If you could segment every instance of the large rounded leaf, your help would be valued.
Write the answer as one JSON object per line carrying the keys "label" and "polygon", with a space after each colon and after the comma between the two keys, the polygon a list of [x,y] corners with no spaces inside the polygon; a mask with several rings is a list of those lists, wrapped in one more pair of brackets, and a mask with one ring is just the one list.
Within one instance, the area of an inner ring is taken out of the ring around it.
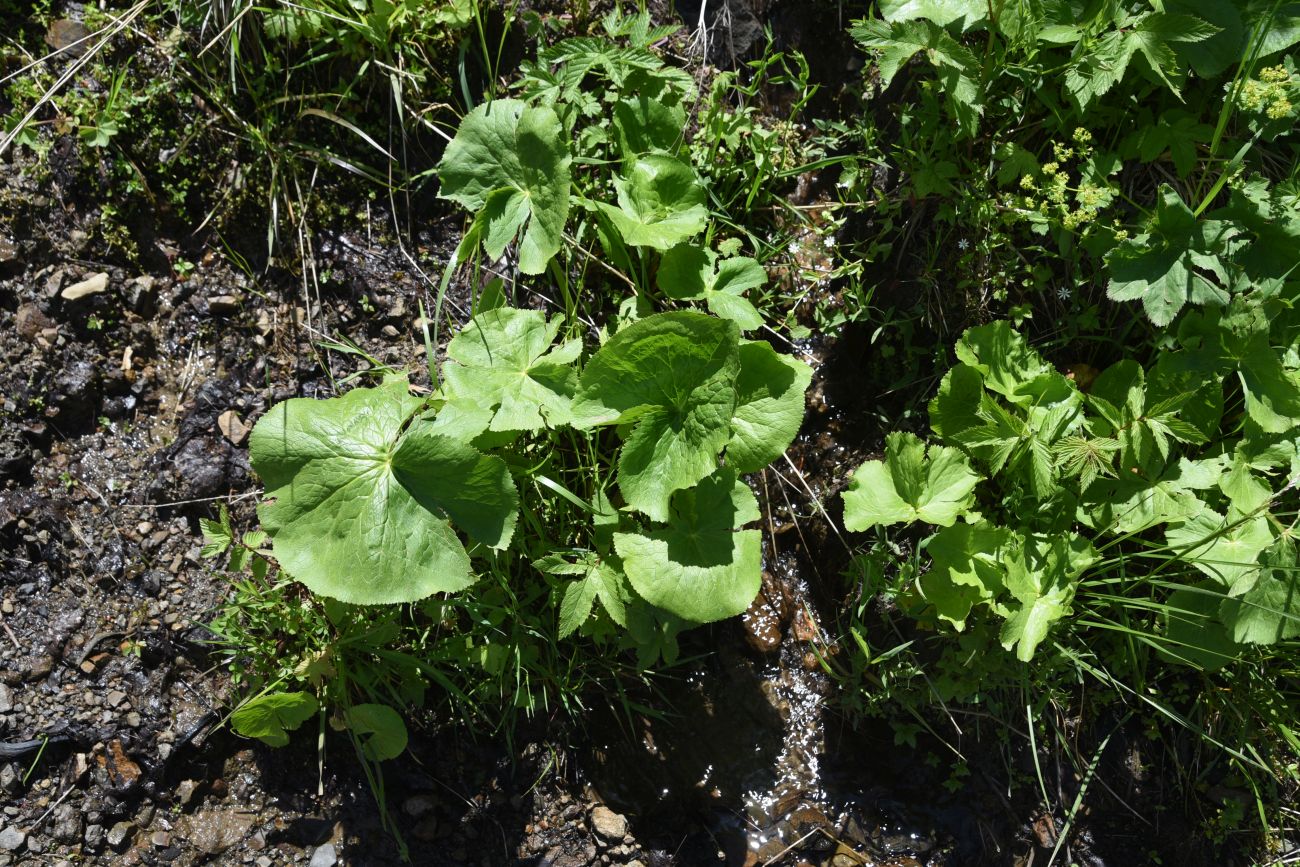
{"label": "large rounded leaf", "polygon": [[740,371],[737,381],[737,404],[732,422],[733,432],[727,448],[727,464],[742,473],[757,472],[782,455],[798,433],[805,414],[805,393],[811,381],[812,369],[794,357],[779,354],[768,344],[756,341],[744,343],[739,349]]}
{"label": "large rounded leaf", "polygon": [[679,492],[673,497],[674,517],[669,526],[642,533],[615,533],[614,542],[628,578],[637,592],[648,602],[690,622],[703,623],[724,619],[744,612],[756,596],[761,586],[761,540],[759,530],[732,531],[736,527],[760,517],[753,493],[727,468],[702,481],[697,487]]}
{"label": "large rounded leaf", "polygon": [[405,380],[392,380],[377,388],[358,389],[330,400],[291,399],[274,406],[255,426],[250,443],[251,464],[266,483],[266,501],[258,508],[262,524],[274,540],[275,554],[285,571],[317,593],[355,604],[408,603],[438,592],[459,590],[472,583],[469,558],[450,521],[481,542],[498,548],[507,545],[517,516],[517,494],[505,463],[498,458],[484,456],[469,445],[432,432],[429,425],[418,421],[403,433],[403,428],[424,403],[408,395]]}
{"label": "large rounded leaf", "polygon": [[636,420],[619,460],[619,489],[629,504],[656,520],[667,521],[670,494],[693,485],[716,470],[718,456],[730,437],[739,368],[739,333],[734,323],[694,312],[684,311],[648,316],[617,333],[591,358],[581,376],[578,395],[571,408],[575,427]]}
{"label": "large rounded leaf", "polygon": [[456,201],[480,216],[487,253],[496,259],[527,222],[519,249],[521,272],[539,275],[561,246],[569,207],[570,157],[561,121],[550,107],[532,107],[513,99],[500,99],[481,104],[466,115],[437,168],[441,182],[439,197]]}
{"label": "large rounded leaf", "polygon": [[606,203],[597,203],[600,209],[617,228],[627,244],[665,250],[703,231],[709,214],[705,206],[706,191],[692,167],[681,160],[662,154],[653,154],[637,159],[627,176],[614,178],[619,205],[615,207]]}

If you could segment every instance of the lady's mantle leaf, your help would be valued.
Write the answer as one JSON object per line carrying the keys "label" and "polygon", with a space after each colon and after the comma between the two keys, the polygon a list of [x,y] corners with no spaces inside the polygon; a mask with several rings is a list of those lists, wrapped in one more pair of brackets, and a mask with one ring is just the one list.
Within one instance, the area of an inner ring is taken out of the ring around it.
{"label": "lady's mantle leaf", "polygon": [[521,271],[527,274],[541,274],[560,247],[569,207],[570,158],[561,122],[552,108],[528,106],[520,100],[502,99],[481,104],[466,115],[437,168],[441,182],[440,197],[456,201],[477,214],[488,255],[497,258],[527,222],[519,250]]}
{"label": "lady's mantle leaf", "polygon": [[1030,534],[1006,562],[1006,586],[1016,601],[1008,607],[1000,638],[1007,651],[1015,647],[1017,658],[1025,662],[1030,661],[1036,648],[1045,638],[1052,624],[1069,614],[1078,579],[1082,572],[1098,560],[1099,556],[1089,541],[1075,534],[1066,536]]}
{"label": "lady's mantle leaf", "polygon": [[669,526],[643,533],[615,533],[614,542],[632,586],[647,602],[691,622],[702,623],[724,619],[744,612],[758,593],[761,583],[761,544],[759,530],[732,531],[736,527],[760,517],[754,495],[730,469],[722,469],[692,489],[679,491],[673,498],[674,518]]}
{"label": "lady's mantle leaf", "polygon": [[939,619],[949,621],[957,630],[962,630],[974,604],[982,602],[992,603],[1004,589],[1006,576],[1004,560],[1012,538],[1011,531],[982,522],[978,524],[956,524],[942,529],[925,542],[925,551],[932,559],[931,569],[919,579],[918,584],[922,597],[933,606]]}
{"label": "lady's mantle leaf", "polygon": [[347,726],[360,741],[362,751],[366,757],[374,761],[382,761],[396,758],[405,751],[408,741],[408,732],[401,715],[390,706],[379,704],[358,704],[349,708],[346,713]]}
{"label": "lady's mantle leaf", "polygon": [[619,231],[627,244],[664,250],[699,233],[704,229],[708,214],[704,204],[706,193],[695,172],[687,163],[666,155],[652,154],[637,159],[626,177],[616,177],[614,181],[619,205],[615,207],[606,203],[597,203],[597,207],[606,215]]}
{"label": "lady's mantle leaf", "polygon": [[233,727],[240,735],[259,739],[273,747],[286,746],[289,740],[287,732],[297,729],[301,724],[318,712],[319,706],[315,697],[308,693],[298,692],[283,693],[268,693],[252,699],[233,712],[230,719]]}
{"label": "lady's mantle leaf", "polygon": [[628,504],[658,521],[667,521],[670,494],[695,484],[716,470],[718,455],[731,436],[731,421],[736,407],[736,379],[740,371],[738,330],[734,323],[694,312],[682,311],[649,316],[616,333],[589,361],[581,376],[578,395],[572,406],[573,425],[582,428],[601,424],[636,422],[620,454],[618,484]]}
{"label": "lady's mantle leaf", "polygon": [[567,422],[569,406],[577,387],[578,375],[572,364],[581,351],[581,341],[573,340],[552,348],[561,324],[559,317],[548,323],[540,311],[499,308],[477,315],[449,344],[447,353],[452,362],[443,366],[452,399],[463,396],[494,409],[488,429],[494,431],[536,430],[548,426],[555,427]]}
{"label": "lady's mantle leaf", "polygon": [[811,381],[812,371],[808,365],[792,357],[779,354],[767,343],[755,341],[743,343],[739,350],[740,373],[736,383],[737,402],[732,424],[733,432],[726,451],[728,465],[739,473],[757,472],[781,456],[797,434],[802,424],[805,410],[805,393]]}
{"label": "lady's mantle leaf", "polygon": [[276,556],[287,572],[319,594],[362,605],[416,601],[435,592],[460,590],[472,583],[468,557],[448,518],[485,545],[506,547],[517,517],[517,494],[505,463],[456,440],[431,432],[429,425],[417,421],[403,433],[403,428],[424,402],[408,395],[405,379],[394,379],[377,388],[356,390],[329,400],[292,399],[274,406],[255,426],[250,443],[251,464],[266,483],[266,501],[258,508],[262,524],[273,539]]}
{"label": "lady's mantle leaf", "polygon": [[912,433],[896,432],[887,435],[885,461],[867,461],[855,473],[848,489],[844,494],[846,528],[853,531],[866,530],[873,526],[921,521],[942,526],[950,526],[974,505],[974,488],[982,477],[973,471],[966,456],[955,448],[931,446],[927,462],[925,444]]}
{"label": "lady's mantle leaf", "polygon": [[1169,526],[1166,533],[1168,544],[1177,550],[1178,555],[1204,574],[1222,583],[1230,597],[1242,596],[1254,586],[1261,573],[1260,556],[1275,541],[1266,515],[1228,520],[1210,508],[1204,508],[1191,518]]}

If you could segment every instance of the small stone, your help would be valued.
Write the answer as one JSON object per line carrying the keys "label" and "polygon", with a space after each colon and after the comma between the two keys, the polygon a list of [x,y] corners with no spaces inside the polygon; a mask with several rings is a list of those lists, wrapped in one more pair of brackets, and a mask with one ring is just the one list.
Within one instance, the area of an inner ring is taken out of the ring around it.
{"label": "small stone", "polygon": [[8,713],[13,710],[12,690],[6,685],[0,682],[0,714]]}
{"label": "small stone", "polygon": [[125,692],[120,690],[110,690],[106,697],[106,700],[109,707],[113,708],[117,708],[126,700],[127,696]]}
{"label": "small stone", "polygon": [[120,821],[113,826],[109,831],[106,838],[107,844],[114,849],[120,851],[133,835],[135,828],[133,823],[126,821]]}
{"label": "small stone", "polygon": [[243,422],[234,410],[227,410],[218,416],[217,423],[219,430],[228,441],[237,446],[242,444],[247,437],[251,429]]}
{"label": "small stone", "polygon": [[126,716],[126,722],[129,728],[138,728],[141,723],[141,717],[139,713],[131,710]]}
{"label": "small stone", "polygon": [[592,825],[599,835],[610,840],[621,840],[628,830],[626,818],[602,805],[598,805],[593,810],[591,816]]}
{"label": "small stone", "polygon": [[62,290],[60,294],[63,299],[70,301],[75,301],[93,294],[104,292],[108,287],[109,275],[105,272],[100,272]]}
{"label": "small stone", "polygon": [[308,867],[333,867],[337,862],[337,856],[335,848],[332,843],[325,843],[315,849],[310,860]]}
{"label": "small stone", "polygon": [[254,862],[257,867],[272,867],[273,861],[268,857],[264,855],[258,857]]}
{"label": "small stone", "polygon": [[27,833],[18,828],[10,825],[0,832],[0,851],[14,852],[22,848],[27,840]]}
{"label": "small stone", "polygon": [[[15,315],[15,326],[19,336],[28,341],[32,340],[45,329],[53,328],[56,324],[41,311],[37,304],[27,303],[19,306]],[[10,601],[6,600],[5,604],[12,605]],[[4,613],[12,613],[10,610]]]}
{"label": "small stone", "polygon": [[170,843],[170,835],[165,831],[157,831],[152,834],[150,839],[153,846],[157,848],[166,848]]}
{"label": "small stone", "polygon": [[91,46],[90,33],[89,29],[82,23],[74,20],[65,18],[53,21],[49,26],[45,35],[45,42],[57,51],[60,51],[71,57],[79,57],[85,54]]}
{"label": "small stone", "polygon": [[403,803],[403,811],[413,818],[418,818],[430,812],[434,807],[434,799],[427,795],[416,795],[409,798]]}
{"label": "small stone", "polygon": [[221,315],[233,313],[238,311],[240,306],[240,300],[237,296],[226,294],[215,296],[209,299],[208,306],[209,312],[213,314]]}
{"label": "small stone", "polygon": [[53,668],[54,660],[52,656],[48,655],[44,655],[35,659],[27,673],[27,680],[32,681],[44,679],[50,674]]}
{"label": "small stone", "polygon": [[81,811],[75,806],[71,804],[62,804],[54,811],[52,834],[55,839],[61,843],[73,843],[81,838]]}
{"label": "small stone", "polygon": [[86,847],[92,850],[98,849],[104,843],[105,832],[103,826],[98,824],[91,824],[86,827],[84,839]]}

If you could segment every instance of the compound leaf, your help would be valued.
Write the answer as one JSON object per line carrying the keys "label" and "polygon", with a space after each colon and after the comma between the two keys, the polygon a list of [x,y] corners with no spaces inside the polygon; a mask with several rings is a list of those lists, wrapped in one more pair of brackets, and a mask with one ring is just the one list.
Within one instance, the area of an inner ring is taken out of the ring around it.
{"label": "compound leaf", "polygon": [[572,406],[573,424],[579,428],[611,423],[635,423],[619,457],[618,486],[628,504],[658,521],[667,521],[670,494],[693,485],[715,471],[719,454],[729,441],[737,397],[735,384],[740,370],[738,330],[734,323],[689,310],[654,315],[636,322],[615,334],[590,360],[581,374],[577,399]]}
{"label": "compound leaf", "polygon": [[416,421],[403,433],[403,429],[424,402],[408,394],[405,379],[393,379],[376,388],[362,388],[328,400],[292,399],[276,405],[256,424],[250,440],[250,459],[266,485],[266,500],[258,507],[262,524],[274,541],[275,553],[285,571],[317,593],[356,604],[412,602],[436,592],[460,590],[473,582],[467,552],[451,527],[452,520],[474,538],[495,548],[508,545],[517,515],[517,494],[504,461],[483,455],[467,444],[433,432],[429,425]]}
{"label": "compound leaf", "polygon": [[439,197],[455,201],[477,214],[476,224],[481,222],[485,247],[490,257],[497,258],[526,224],[519,249],[519,269],[526,274],[541,274],[552,257],[560,250],[569,207],[570,157],[561,120],[551,108],[530,106],[516,99],[500,99],[481,104],[466,115],[437,168],[441,183]]}
{"label": "compound leaf", "polygon": [[973,471],[966,456],[956,448],[930,446],[927,461],[925,444],[910,432],[895,432],[887,435],[885,461],[867,461],[857,469],[844,496],[846,530],[861,531],[874,526],[921,521],[942,526],[950,526],[974,505],[974,488],[982,477]]}

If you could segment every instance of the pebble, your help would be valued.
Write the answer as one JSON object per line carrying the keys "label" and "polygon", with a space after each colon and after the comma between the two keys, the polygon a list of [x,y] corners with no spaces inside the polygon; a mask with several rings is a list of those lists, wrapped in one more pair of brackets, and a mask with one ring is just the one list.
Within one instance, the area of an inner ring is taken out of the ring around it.
{"label": "pebble", "polygon": [[592,825],[599,835],[610,840],[621,840],[628,830],[627,820],[621,815],[602,805],[598,805],[593,810],[591,816]]}
{"label": "pebble", "polygon": [[337,862],[337,854],[333,843],[326,843],[316,848],[307,867],[333,867]]}
{"label": "pebble", "polygon": [[0,713],[7,713],[13,710],[12,690],[6,685],[0,682]]}
{"label": "pebble", "polygon": [[242,444],[251,430],[240,418],[234,410],[227,410],[218,416],[217,423],[219,430],[228,441],[237,446]]}
{"label": "pebble", "polygon": [[127,696],[125,692],[120,690],[112,690],[108,692],[106,699],[108,706],[112,708],[117,708],[126,700]]}
{"label": "pebble", "polygon": [[14,852],[22,848],[27,839],[27,833],[18,828],[10,825],[0,832],[0,851]]}
{"label": "pebble", "polygon": [[109,846],[118,849],[124,845],[130,838],[134,831],[134,827],[133,823],[126,821],[120,821],[113,826],[109,831],[107,835],[106,840]]}
{"label": "pebble", "polygon": [[218,315],[229,314],[238,311],[240,304],[240,299],[233,295],[224,294],[212,297],[208,303],[208,308],[210,313]]}
{"label": "pebble", "polygon": [[90,295],[104,292],[108,287],[109,275],[105,272],[100,272],[62,290],[60,294],[63,299],[70,301],[75,301]]}

